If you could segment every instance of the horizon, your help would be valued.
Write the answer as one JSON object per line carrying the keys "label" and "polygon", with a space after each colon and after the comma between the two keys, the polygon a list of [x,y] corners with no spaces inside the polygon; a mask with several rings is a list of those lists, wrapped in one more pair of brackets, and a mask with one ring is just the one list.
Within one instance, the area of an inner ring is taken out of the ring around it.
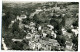
{"label": "horizon", "polygon": [[52,2],[60,2],[58,3],[63,2],[63,3],[66,2],[79,2],[77,1],[70,1],[64,0],[66,1],[58,0],[44,0],[46,1],[42,0],[2,0],[2,3],[31,3],[29,2],[35,3],[39,3]]}

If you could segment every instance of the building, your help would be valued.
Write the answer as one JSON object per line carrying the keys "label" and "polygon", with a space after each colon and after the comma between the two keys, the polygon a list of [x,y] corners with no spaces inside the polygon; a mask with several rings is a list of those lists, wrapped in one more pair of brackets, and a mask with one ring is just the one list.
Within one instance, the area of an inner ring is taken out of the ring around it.
{"label": "building", "polygon": [[22,39],[14,39],[13,37],[12,41],[14,42],[17,41],[22,42],[24,40]]}
{"label": "building", "polygon": [[17,16],[17,20],[23,21],[22,20],[27,18],[28,17],[24,14],[23,14],[19,16]]}
{"label": "building", "polygon": [[53,49],[52,46],[54,47],[59,46],[59,42],[58,44],[57,40],[53,39],[48,39],[50,40],[45,41],[47,40],[40,40],[40,42],[42,45],[42,47],[45,47],[45,50],[49,50]]}
{"label": "building", "polygon": [[72,50],[73,43],[69,41],[66,41],[66,49],[64,50],[68,51],[72,51],[73,49]]}

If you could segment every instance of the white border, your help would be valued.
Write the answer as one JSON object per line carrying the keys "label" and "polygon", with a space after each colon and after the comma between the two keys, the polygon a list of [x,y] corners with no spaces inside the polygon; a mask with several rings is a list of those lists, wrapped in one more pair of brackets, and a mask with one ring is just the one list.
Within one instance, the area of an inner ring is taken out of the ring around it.
{"label": "white border", "polygon": [[[57,2],[55,1],[60,2],[79,2],[79,0],[0,0],[0,48],[1,50],[1,28],[2,24],[1,26],[2,22],[2,19],[1,21],[2,17],[2,1],[4,1],[8,2],[6,1],[11,2],[15,2],[13,1],[18,2],[22,2],[22,1],[26,2],[24,1],[29,2],[41,2],[52,1]],[[11,50],[6,51],[0,50],[0,51],[1,52],[16,52]],[[79,43],[78,47],[78,49],[79,47],[78,52],[80,52],[80,40],[78,39],[79,40],[78,43],[79,41],[78,45]],[[61,52],[77,52],[75,51],[58,51]],[[57,51],[43,51],[46,52],[59,52]],[[80,3],[79,5],[79,13],[80,11]],[[20,51],[15,51],[18,52],[22,52]],[[33,52],[31,51],[26,51],[29,52]],[[80,19],[79,17],[79,21],[80,23]],[[77,37],[80,38],[80,36]],[[80,12],[79,15],[80,17]],[[79,29],[80,32],[80,27]],[[37,52],[39,51],[34,51]],[[80,26],[80,24],[78,25]],[[23,52],[25,52],[24,50]],[[43,52],[42,50],[41,52]]]}
{"label": "white border", "polygon": [[12,2],[17,1],[25,1],[29,2],[32,1],[30,2],[35,1],[61,1],[70,2],[74,1],[72,2],[78,2],[80,0],[1,0],[4,1],[14,1]]}
{"label": "white border", "polygon": [[[2,20],[2,0],[0,0],[0,43],[1,41],[1,23],[2,25],[1,21],[2,22],[1,18]],[[0,44],[0,49],[1,47],[1,42]]]}

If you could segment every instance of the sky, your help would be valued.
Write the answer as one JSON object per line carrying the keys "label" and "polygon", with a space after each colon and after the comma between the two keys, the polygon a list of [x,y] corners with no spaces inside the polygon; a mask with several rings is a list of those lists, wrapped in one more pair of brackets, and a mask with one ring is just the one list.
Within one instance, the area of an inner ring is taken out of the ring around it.
{"label": "sky", "polygon": [[2,2],[10,3],[13,2],[13,3],[16,2],[24,3],[31,2],[44,2],[42,1],[46,2],[44,1],[50,1],[48,0],[43,1],[45,0],[2,0]]}
{"label": "sky", "polygon": [[73,2],[73,1],[77,2],[79,0],[1,0],[4,2],[41,2],[45,1],[43,2],[48,1],[55,1],[66,2]]}

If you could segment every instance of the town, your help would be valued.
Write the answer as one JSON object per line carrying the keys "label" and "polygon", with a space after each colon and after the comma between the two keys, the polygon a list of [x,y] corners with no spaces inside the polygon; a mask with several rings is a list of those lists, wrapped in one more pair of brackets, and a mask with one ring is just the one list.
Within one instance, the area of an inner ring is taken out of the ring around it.
{"label": "town", "polygon": [[1,43],[2,47],[1,46],[2,50],[20,50],[37,51],[78,51],[78,41],[79,27],[78,23],[79,15],[78,17],[79,13],[79,3],[77,2],[40,2],[40,3],[35,2],[31,2],[29,3],[3,3],[2,8],[2,45]]}

